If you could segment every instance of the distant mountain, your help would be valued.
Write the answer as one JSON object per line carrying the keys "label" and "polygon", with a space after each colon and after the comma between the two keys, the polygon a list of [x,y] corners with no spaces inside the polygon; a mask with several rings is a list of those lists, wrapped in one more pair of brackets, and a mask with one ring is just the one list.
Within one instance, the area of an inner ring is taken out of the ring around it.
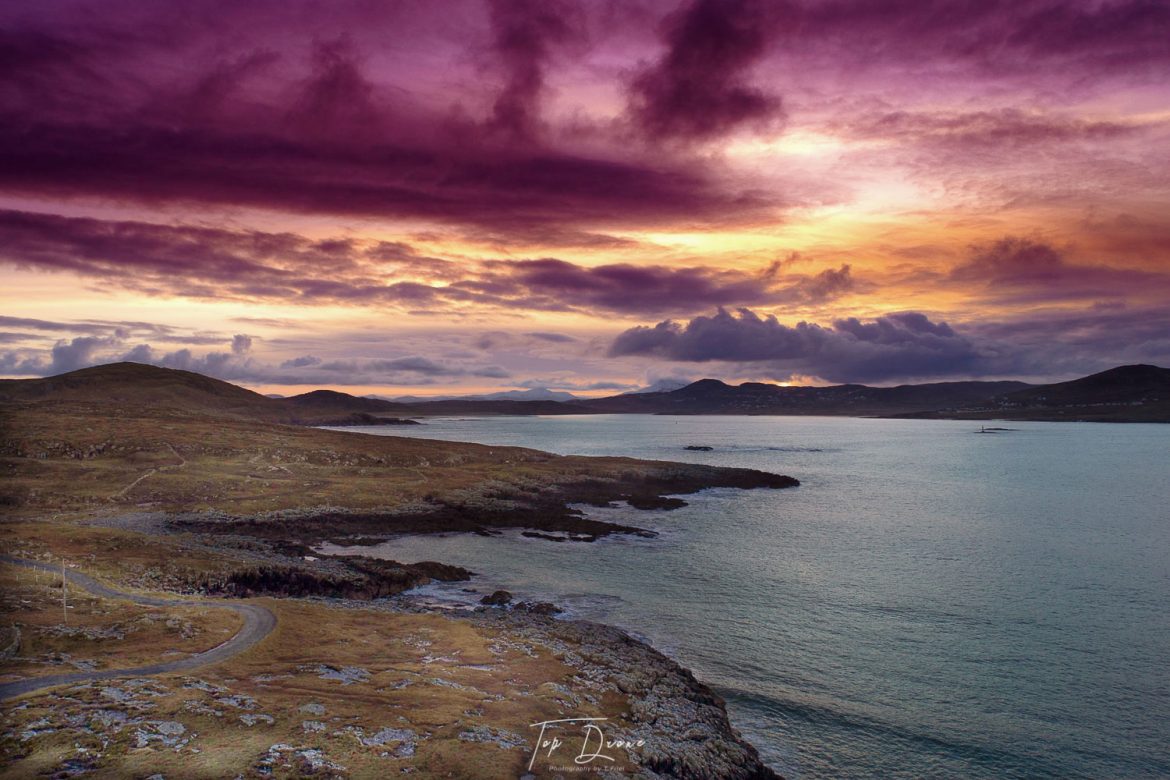
{"label": "distant mountain", "polygon": [[1170,422],[1170,369],[1149,365],[1139,364],[1118,367],[1082,378],[1065,382],[1037,386],[996,396],[981,404],[961,406],[926,416],[946,416],[977,419],[1002,419]]}
{"label": "distant mountain", "polygon": [[874,416],[933,410],[987,399],[996,395],[1028,388],[1027,384],[1019,382],[951,382],[883,388],[852,384],[823,387],[787,387],[763,383],[745,383],[735,387],[714,379],[703,379],[671,392],[631,394],[581,401],[577,404],[598,412],[621,413],[762,415],[837,415]]}
{"label": "distant mountain", "polygon": [[1065,382],[1035,387],[1009,394],[1002,399],[1005,403],[1031,407],[1064,407],[1082,405],[1116,404],[1136,406],[1159,401],[1170,401],[1170,370],[1151,365],[1138,364],[1118,367],[1082,378]]}
{"label": "distant mountain", "polygon": [[45,379],[0,380],[0,403],[82,405],[120,408],[144,405],[187,413],[306,425],[411,424],[405,417],[624,413],[667,414],[892,416],[925,418],[1150,421],[1170,422],[1170,370],[1148,365],[1124,366],[1073,381],[1032,386],[1021,382],[946,382],[882,388],[851,384],[822,387],[785,387],[763,383],[746,383],[736,386],[708,378],[671,391],[626,394],[596,399],[549,400],[514,400],[510,398],[462,398],[404,403],[322,389],[287,398],[271,398],[201,374],[132,363],[119,363],[84,369]]}

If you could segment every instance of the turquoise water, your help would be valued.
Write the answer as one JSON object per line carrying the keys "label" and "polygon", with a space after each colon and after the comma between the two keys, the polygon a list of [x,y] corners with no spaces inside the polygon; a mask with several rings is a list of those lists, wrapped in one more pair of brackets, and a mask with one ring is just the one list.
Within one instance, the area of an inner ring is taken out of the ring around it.
{"label": "turquoise water", "polygon": [[[593,515],[660,530],[660,538],[577,544],[465,535],[404,538],[375,548],[381,556],[407,561],[433,559],[467,566],[482,574],[477,584],[567,604],[574,615],[621,625],[672,655],[726,697],[734,724],[774,768],[792,778],[1081,778],[1170,777],[1170,426],[1010,423],[1016,431],[974,436],[971,422],[815,418],[592,416],[437,420],[416,429],[365,429],[372,433],[527,446],[560,453],[624,455],[766,469],[799,477],[802,487],[783,491],[716,490],[689,497],[690,506],[676,511],[590,510]],[[686,451],[688,443],[713,446],[711,453]]]}

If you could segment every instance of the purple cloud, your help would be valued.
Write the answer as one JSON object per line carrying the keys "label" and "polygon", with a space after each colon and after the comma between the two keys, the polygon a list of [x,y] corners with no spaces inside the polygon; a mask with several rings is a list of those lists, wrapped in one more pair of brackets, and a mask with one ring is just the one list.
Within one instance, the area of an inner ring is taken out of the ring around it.
{"label": "purple cloud", "polygon": [[745,72],[764,54],[775,20],[775,7],[761,0],[692,0],[690,4],[668,17],[663,24],[663,38],[668,47],[661,59],[638,74],[630,86],[631,113],[638,127],[651,139],[670,139],[701,140],[720,136],[741,126],[774,127],[782,116],[780,99],[745,83]]}
{"label": "purple cloud", "polygon": [[[851,292],[855,284],[848,264],[811,275],[782,272],[774,266],[761,273],[701,266],[679,268],[655,265],[609,264],[588,267],[553,258],[530,260],[492,260],[462,264],[418,254],[405,245],[380,242],[369,245],[340,240],[312,240],[293,234],[164,225],[127,221],[116,222],[0,210],[0,261],[23,267],[69,271],[137,292],[201,298],[235,298],[323,303],[344,302],[438,310],[458,304],[541,311],[691,313],[715,306],[820,304]],[[394,282],[396,274],[413,278]]]}
{"label": "purple cloud", "polygon": [[231,348],[233,353],[239,355],[245,354],[251,350],[253,343],[253,338],[245,334],[237,334],[232,338]]}
{"label": "purple cloud", "polygon": [[1087,374],[1123,363],[1170,363],[1170,314],[1163,307],[1121,308],[1099,307],[1095,311],[1056,310],[977,321],[958,329],[918,312],[902,312],[864,320],[855,317],[836,320],[830,326],[801,322],[791,326],[749,310],[723,311],[681,323],[669,320],[625,330],[609,346],[612,357],[640,356],[687,363],[724,363],[714,373],[734,376],[747,374],[785,380],[793,376],[814,376],[835,382],[881,383],[968,378],[1031,378],[1041,382]]}
{"label": "purple cloud", "polygon": [[531,332],[526,334],[531,337],[539,340],[554,343],[572,343],[577,341],[577,339],[566,334],[551,332]]}
{"label": "purple cloud", "polygon": [[[105,197],[155,204],[237,205],[295,212],[436,221],[485,235],[563,237],[570,243],[603,238],[587,227],[751,220],[782,208],[784,198],[746,191],[703,161],[632,155],[613,138],[599,137],[587,144],[534,147],[547,66],[558,48],[578,38],[583,6],[526,0],[494,0],[485,21],[490,30],[469,29],[452,41],[445,11],[423,7],[380,8],[342,2],[324,12],[307,6],[282,14],[276,29],[259,26],[246,9],[223,8],[222,18],[198,25],[161,5],[135,13],[115,7],[88,26],[65,25],[51,14],[24,14],[23,27],[0,38],[0,107],[7,117],[0,127],[0,185],[9,191],[42,195]],[[485,33],[506,81],[486,116],[468,116],[460,91],[445,95],[414,94],[375,58],[386,44],[366,31],[401,23],[442,37],[447,54],[468,56]],[[236,17],[245,17],[229,36],[222,31]],[[502,131],[485,139],[484,124]]]}
{"label": "purple cloud", "polygon": [[531,140],[537,137],[540,120],[540,102],[545,86],[545,69],[554,50],[578,36],[583,24],[578,6],[555,0],[489,0],[494,51],[506,75],[505,85],[493,103],[491,124],[513,140]]}
{"label": "purple cloud", "polygon": [[1153,295],[1170,293],[1170,273],[1118,267],[1102,264],[1080,264],[1068,262],[1064,253],[1047,243],[1016,237],[1005,237],[994,242],[975,247],[967,260],[952,269],[947,278],[948,282],[976,291],[980,298],[1004,304],[1119,299],[1139,299]]}
{"label": "purple cloud", "polygon": [[651,356],[673,361],[698,362],[768,363],[774,371],[817,376],[833,381],[884,381],[906,377],[934,377],[972,373],[980,369],[981,354],[969,340],[954,332],[946,323],[935,323],[920,313],[910,312],[882,316],[866,323],[854,318],[837,321],[830,327],[804,322],[788,327],[772,316],[761,316],[744,308],[735,313],[720,309],[714,316],[699,316],[683,324],[668,320],[651,327],[640,326],[621,333],[611,344],[610,356]]}

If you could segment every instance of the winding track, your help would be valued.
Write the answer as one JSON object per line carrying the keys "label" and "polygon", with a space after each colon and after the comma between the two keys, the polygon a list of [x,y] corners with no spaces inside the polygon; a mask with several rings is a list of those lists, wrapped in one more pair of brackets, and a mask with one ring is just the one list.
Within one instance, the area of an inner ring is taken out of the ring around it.
{"label": "winding track", "polygon": [[[184,671],[224,661],[256,645],[270,634],[276,625],[276,617],[270,610],[258,605],[205,600],[172,600],[132,594],[115,590],[82,573],[66,570],[65,575],[70,582],[99,597],[121,599],[148,606],[171,607],[191,606],[230,609],[243,616],[244,625],[233,637],[211,649],[185,658],[138,667],[60,674],[21,680],[0,685],[0,701],[56,686],[129,676],[145,676]],[[0,555],[0,562],[55,573],[61,570],[51,565]]]}

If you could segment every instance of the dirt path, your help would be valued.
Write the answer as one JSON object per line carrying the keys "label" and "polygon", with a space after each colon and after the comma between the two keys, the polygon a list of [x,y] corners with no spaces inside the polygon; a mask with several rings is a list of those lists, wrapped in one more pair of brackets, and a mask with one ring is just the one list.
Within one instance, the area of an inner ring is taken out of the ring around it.
{"label": "dirt path", "polygon": [[115,501],[126,496],[131,490],[144,480],[157,473],[184,468],[187,464],[186,460],[170,443],[166,443],[167,447],[171,452],[179,461],[180,463],[163,466],[156,468],[151,468],[109,498],[110,501]]}
{"label": "dirt path", "polygon": [[[129,676],[145,676],[184,671],[224,661],[256,645],[271,633],[277,622],[272,612],[261,606],[250,604],[208,600],[170,600],[121,592],[113,589],[82,573],[66,570],[65,574],[69,582],[99,597],[127,600],[141,605],[167,607],[185,607],[190,606],[229,609],[241,615],[245,623],[232,638],[209,650],[181,659],[125,669],[112,669],[61,674],[35,678],[0,684],[0,700],[7,699],[56,686]],[[0,555],[0,562],[55,573],[61,569],[52,565]]]}

